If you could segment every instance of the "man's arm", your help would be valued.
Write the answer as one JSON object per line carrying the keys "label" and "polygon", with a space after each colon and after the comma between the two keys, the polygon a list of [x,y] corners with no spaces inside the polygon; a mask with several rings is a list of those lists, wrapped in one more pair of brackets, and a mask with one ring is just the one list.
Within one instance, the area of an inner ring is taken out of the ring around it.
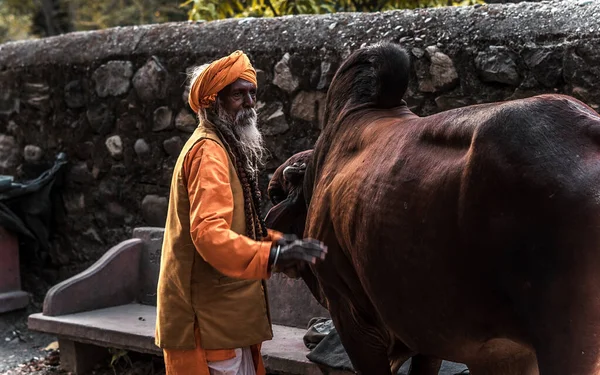
{"label": "man's arm", "polygon": [[201,140],[189,152],[184,163],[184,174],[187,180],[187,185],[190,204],[190,234],[197,250],[204,259],[221,273],[228,276],[243,279],[265,279],[270,277],[268,266],[269,257],[274,241],[282,237],[280,233],[271,230],[269,241],[255,241],[231,230],[234,203],[230,185],[228,159],[225,150],[213,140]]}

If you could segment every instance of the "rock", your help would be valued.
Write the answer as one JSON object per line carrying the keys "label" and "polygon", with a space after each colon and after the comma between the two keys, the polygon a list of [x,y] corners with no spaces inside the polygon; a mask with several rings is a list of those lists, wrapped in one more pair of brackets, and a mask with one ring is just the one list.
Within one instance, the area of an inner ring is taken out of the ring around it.
{"label": "rock", "polygon": [[95,82],[95,87],[98,97],[117,96],[125,94],[129,91],[131,78],[133,71],[133,66],[131,62],[127,61],[109,61],[109,62],[101,66],[94,71],[92,78]]}
{"label": "rock", "polygon": [[175,128],[182,132],[189,133],[193,133],[197,126],[197,122],[193,115],[183,108],[176,117],[175,122]]}
{"label": "rock", "polygon": [[175,136],[168,139],[163,142],[163,147],[166,152],[171,156],[178,156],[184,144],[183,140],[178,136]]}
{"label": "rock", "polygon": [[84,160],[84,161],[92,158],[94,150],[94,143],[91,141],[84,141],[86,142],[76,144],[75,149],[75,154],[79,159]]}
{"label": "rock", "polygon": [[600,57],[600,53],[593,51],[589,51],[582,47],[582,48],[570,50],[566,55],[564,61],[564,71],[563,73],[565,81],[575,86],[586,87],[596,87],[600,82],[600,67],[598,67],[596,63]]}
{"label": "rock", "polygon": [[167,91],[167,77],[168,73],[157,57],[153,56],[135,73],[132,82],[138,97],[143,101],[147,102],[165,98]]}
{"label": "rock", "polygon": [[259,69],[256,69],[256,74],[258,90],[261,90],[265,88],[266,82],[266,78],[267,80],[266,74],[263,70]]}
{"label": "rock", "polygon": [[409,109],[414,112],[419,112],[425,101],[425,97],[423,95],[411,93],[409,95],[408,91],[407,93],[404,97],[405,100]]}
{"label": "rock", "polygon": [[562,54],[556,50],[548,48],[544,48],[526,52],[524,55],[525,62],[530,69],[533,75],[537,81],[546,87],[551,88],[556,86],[563,74],[562,59]]}
{"label": "rock", "polygon": [[123,151],[123,145],[121,137],[118,135],[113,135],[115,136],[108,137],[105,142],[105,144],[111,156],[116,159],[120,159],[122,157]]}
{"label": "rock", "polygon": [[114,179],[103,179],[98,185],[97,191],[101,199],[104,200],[115,198],[117,197],[119,190],[117,184]]}
{"label": "rock", "polygon": [[320,76],[319,81],[317,85],[317,90],[322,90],[328,87],[330,83],[333,76],[334,71],[333,73],[332,65],[330,62],[326,61],[322,61],[321,63],[320,70]]}
{"label": "rock", "polygon": [[455,67],[450,57],[439,51],[438,46],[428,46],[425,51],[429,62],[429,68],[418,67],[417,72],[419,87],[420,92],[435,92],[450,89],[460,82]]}
{"label": "rock", "polygon": [[70,214],[75,214],[84,213],[86,205],[85,202],[85,196],[83,193],[65,192],[63,195],[63,200],[66,211]]}
{"label": "rock", "polygon": [[62,247],[61,244],[55,241],[51,241],[49,248],[49,256],[52,261],[52,264],[55,265],[64,266],[70,263],[71,259],[69,254],[73,254],[70,251]]}
{"label": "rock", "polygon": [[276,86],[289,93],[294,92],[299,86],[299,82],[298,78],[294,77],[289,66],[290,57],[289,53],[285,53],[282,59],[275,65],[274,70],[275,72],[273,82]]}
{"label": "rock", "polygon": [[164,106],[158,108],[154,111],[153,118],[153,124],[152,131],[161,131],[166,130],[172,128],[172,110],[169,108]]}
{"label": "rock", "polygon": [[79,162],[70,168],[68,180],[78,183],[87,184],[92,182],[94,178],[87,165],[87,163],[83,162]]}
{"label": "rock", "polygon": [[25,103],[43,112],[47,112],[51,109],[49,107],[50,97],[50,90],[48,85],[44,83],[25,83],[22,88],[21,95]]}
{"label": "rock", "polygon": [[125,165],[121,163],[118,163],[111,166],[111,171],[110,169],[111,174],[115,175],[116,176],[125,176],[127,173],[127,169]]}
{"label": "rock", "polygon": [[539,91],[535,90],[530,90],[519,87],[514,91],[512,95],[506,98],[506,100],[514,100],[526,98],[539,94]]}
{"label": "rock", "polygon": [[132,116],[125,114],[121,116],[116,120],[116,126],[117,132],[132,132],[139,129],[136,128],[139,121],[139,120],[136,116]]}
{"label": "rock", "polygon": [[496,46],[491,46],[488,51],[478,53],[475,59],[475,65],[478,70],[482,80],[488,82],[497,82],[516,86],[520,83],[521,79],[518,72],[514,53],[510,52],[506,47]]}
{"label": "rock", "polygon": [[431,77],[433,86],[438,90],[449,88],[458,83],[458,74],[451,58],[447,55],[439,51],[436,46],[431,46],[426,49],[429,55],[431,61],[430,70]]}
{"label": "rock", "polygon": [[147,142],[143,139],[139,138],[141,139],[137,139],[134,145],[134,149],[139,158],[143,158],[148,155],[150,154],[150,147]]}
{"label": "rock", "polygon": [[435,102],[438,107],[441,111],[467,106],[471,104],[471,101],[467,98],[458,96],[446,95],[442,95],[435,98]]}
{"label": "rock", "polygon": [[104,243],[101,238],[98,234],[95,228],[89,228],[89,229],[83,232],[82,234],[89,239],[94,241],[98,243],[103,245]]}
{"label": "rock", "polygon": [[164,227],[166,221],[168,206],[168,199],[165,197],[161,197],[157,195],[146,195],[143,199],[141,205],[141,210],[143,218],[149,226]]}
{"label": "rock", "polygon": [[64,92],[64,97],[67,107],[74,109],[83,107],[86,102],[86,92],[84,86],[80,80],[74,80],[65,85]]}
{"label": "rock", "polygon": [[416,48],[412,48],[411,53],[418,59],[422,58],[425,54],[425,52],[423,49],[414,47]]}
{"label": "rock", "polygon": [[16,83],[14,78],[14,74],[10,71],[4,73],[0,73],[0,87],[2,87],[2,90],[0,90],[0,115],[10,115],[13,113],[19,113],[20,109],[20,101],[18,93],[18,90],[15,86]]}
{"label": "rock", "polygon": [[126,210],[123,206],[116,202],[109,202],[106,207],[108,212],[112,217],[121,218],[125,217],[127,215],[127,211]]}
{"label": "rock", "polygon": [[283,111],[283,103],[277,102],[270,106],[270,110],[271,109],[261,122],[262,125],[261,129],[261,133],[266,136],[272,136],[281,134],[286,132],[290,128],[286,120],[285,115]]}
{"label": "rock", "polygon": [[572,90],[572,95],[578,99],[584,102],[588,102],[590,99],[590,95],[589,91],[584,88],[580,87],[574,87]]}
{"label": "rock", "polygon": [[11,169],[12,169],[18,166],[20,162],[20,151],[16,139],[12,136],[0,134],[0,173],[9,173]]}
{"label": "rock", "polygon": [[12,135],[17,137],[22,135],[22,132],[20,127],[18,124],[11,120],[12,121],[9,121],[7,128],[7,132]]}
{"label": "rock", "polygon": [[37,146],[33,145],[26,145],[24,148],[23,154],[25,161],[30,162],[36,162],[40,160],[42,158],[43,152],[41,148]]}
{"label": "rock", "polygon": [[302,91],[294,98],[290,112],[291,116],[297,118],[307,121],[312,122],[316,120],[320,123],[324,113],[326,94],[319,92],[310,92]]}
{"label": "rock", "polygon": [[109,107],[103,103],[99,103],[94,105],[88,109],[86,113],[89,124],[93,128],[95,132],[99,134],[104,135],[108,134],[112,129],[114,124],[115,118],[113,111]]}

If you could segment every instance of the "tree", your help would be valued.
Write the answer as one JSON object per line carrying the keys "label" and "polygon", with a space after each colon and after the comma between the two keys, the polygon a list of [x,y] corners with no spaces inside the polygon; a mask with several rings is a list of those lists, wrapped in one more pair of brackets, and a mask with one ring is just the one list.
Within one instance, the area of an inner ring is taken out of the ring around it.
{"label": "tree", "polygon": [[235,17],[270,17],[286,15],[309,14],[318,14],[340,12],[366,12],[385,11],[395,9],[410,9],[428,7],[459,5],[471,5],[485,2],[481,0],[361,0],[223,0],[188,0],[181,5],[189,8],[188,14],[189,20],[212,20]]}

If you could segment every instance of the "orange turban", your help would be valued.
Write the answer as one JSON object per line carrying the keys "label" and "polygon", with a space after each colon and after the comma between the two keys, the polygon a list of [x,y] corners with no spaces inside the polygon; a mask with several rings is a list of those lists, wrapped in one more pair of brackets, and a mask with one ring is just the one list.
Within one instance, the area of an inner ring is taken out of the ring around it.
{"label": "orange turban", "polygon": [[252,66],[248,57],[241,51],[238,50],[227,56],[213,62],[192,82],[188,98],[189,105],[193,111],[197,113],[200,108],[205,108],[215,101],[218,92],[238,79],[243,79],[257,85],[256,72]]}

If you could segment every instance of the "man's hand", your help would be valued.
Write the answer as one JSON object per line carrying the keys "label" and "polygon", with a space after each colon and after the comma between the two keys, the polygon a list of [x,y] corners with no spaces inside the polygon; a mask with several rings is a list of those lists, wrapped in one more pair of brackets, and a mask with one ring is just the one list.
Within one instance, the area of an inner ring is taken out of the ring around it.
{"label": "man's hand", "polygon": [[322,242],[312,239],[298,239],[294,234],[287,234],[275,243],[271,249],[269,260],[269,265],[272,270],[276,272],[275,269],[282,270],[299,266],[303,263],[316,263],[317,259],[324,260],[327,252],[327,248]]}

